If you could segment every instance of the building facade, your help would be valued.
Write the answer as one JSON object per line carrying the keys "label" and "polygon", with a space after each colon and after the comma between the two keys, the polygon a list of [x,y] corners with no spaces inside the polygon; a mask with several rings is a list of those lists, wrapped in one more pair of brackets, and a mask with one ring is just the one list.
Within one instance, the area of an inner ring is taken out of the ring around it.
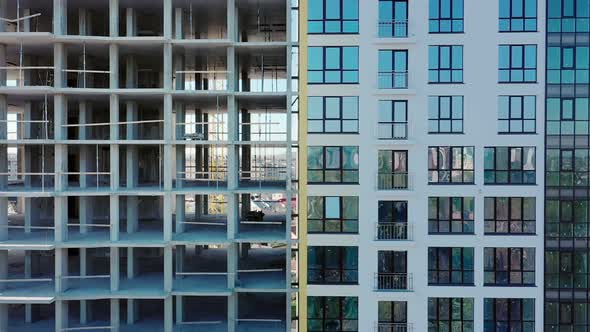
{"label": "building facade", "polygon": [[300,149],[300,183],[308,187],[300,192],[300,241],[300,266],[307,271],[300,271],[300,331],[543,331],[544,310],[544,272],[545,112],[545,1],[525,0],[466,1],[454,0],[403,1],[312,0],[300,4]]}
{"label": "building facade", "polygon": [[291,225],[296,216],[297,60],[297,6],[290,1],[126,0],[93,1],[71,0],[0,0],[0,210],[0,312],[0,331],[290,331],[296,282],[292,274],[296,253],[296,228]]}

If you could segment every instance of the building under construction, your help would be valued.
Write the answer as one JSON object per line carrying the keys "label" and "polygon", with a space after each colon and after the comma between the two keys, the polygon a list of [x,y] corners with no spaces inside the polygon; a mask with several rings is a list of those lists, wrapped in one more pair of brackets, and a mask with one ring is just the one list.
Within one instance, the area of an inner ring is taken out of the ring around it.
{"label": "building under construction", "polygon": [[296,272],[297,108],[297,2],[289,0],[0,0],[0,210],[0,294],[0,331],[176,331],[286,331],[296,327]]}

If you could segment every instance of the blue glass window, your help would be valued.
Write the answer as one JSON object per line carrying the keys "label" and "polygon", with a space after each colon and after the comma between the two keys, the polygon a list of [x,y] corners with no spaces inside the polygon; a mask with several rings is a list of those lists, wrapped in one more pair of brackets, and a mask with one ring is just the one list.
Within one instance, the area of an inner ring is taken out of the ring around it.
{"label": "blue glass window", "polygon": [[536,53],[537,49],[537,45],[499,45],[499,83],[535,83],[537,79],[536,71],[537,63],[537,58]]}
{"label": "blue glass window", "polygon": [[359,15],[358,0],[309,0],[308,27],[308,34],[354,34],[358,33],[359,25]]}
{"label": "blue glass window", "polygon": [[428,133],[463,133],[463,96],[429,96],[428,113],[429,117],[428,126]]}
{"label": "blue glass window", "polygon": [[464,17],[463,6],[463,0],[429,0],[429,33],[462,33],[464,30],[463,15]]}
{"label": "blue glass window", "polygon": [[498,133],[505,134],[510,134],[514,133],[523,134],[534,134],[536,131],[536,96],[499,96],[498,119]]}
{"label": "blue glass window", "polygon": [[429,83],[463,83],[463,46],[459,45],[438,45],[436,46],[429,46]]}
{"label": "blue glass window", "polygon": [[379,68],[378,75],[378,85],[380,89],[407,88],[407,81],[408,75],[407,71],[408,63],[407,50],[379,50],[379,55],[378,64]]}
{"label": "blue glass window", "polygon": [[359,76],[358,67],[358,47],[346,46],[330,46],[326,47],[308,47],[308,84],[347,84],[358,83]]}
{"label": "blue glass window", "polygon": [[499,0],[499,30],[502,32],[513,32],[536,31],[537,27],[537,0]]}
{"label": "blue glass window", "polygon": [[408,0],[379,0],[379,37],[407,37],[408,33],[407,29],[408,25]]}
{"label": "blue glass window", "polygon": [[547,54],[547,83],[552,84],[589,84],[590,57],[589,46],[572,46],[570,47],[548,47]]}
{"label": "blue glass window", "polygon": [[337,96],[322,97],[318,96],[308,97],[308,133],[358,133],[358,97],[354,96],[341,97]]}
{"label": "blue glass window", "polygon": [[572,0],[548,0],[547,9],[548,20],[547,23],[547,28],[548,32],[590,32],[590,2],[582,0],[578,1]]}

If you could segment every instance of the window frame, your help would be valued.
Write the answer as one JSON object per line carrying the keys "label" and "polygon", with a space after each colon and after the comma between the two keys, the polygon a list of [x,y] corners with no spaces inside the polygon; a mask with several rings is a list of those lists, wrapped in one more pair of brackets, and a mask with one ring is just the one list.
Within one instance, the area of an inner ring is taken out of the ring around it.
{"label": "window frame", "polygon": [[[537,73],[538,61],[538,45],[534,44],[499,44],[498,83],[503,84],[517,83],[522,84],[533,84],[537,83],[538,77]],[[534,67],[527,67],[526,55],[528,47],[534,47],[534,52],[535,56],[534,61]],[[513,65],[514,58],[513,54],[516,48],[522,48],[521,53],[523,54],[520,58],[521,66]],[[508,67],[501,67],[503,61],[502,56],[502,50],[507,47],[508,49]],[[534,72],[534,79],[527,79],[527,71],[531,71]],[[521,71],[522,76],[522,80],[518,80],[517,78],[513,78],[513,74],[516,74]],[[504,71],[508,73],[508,79],[502,79]]]}
{"label": "window frame", "polygon": [[[308,256],[313,257],[310,251],[314,250],[319,252],[320,259],[317,263],[319,267],[315,268],[308,264],[306,279],[308,284],[321,285],[359,285],[359,262],[358,247],[354,246],[308,246]],[[336,250],[338,258],[337,264],[338,268],[330,268],[327,266],[335,264],[333,262],[328,262],[327,250]],[[354,255],[356,252],[356,269],[352,268],[346,268],[345,257],[350,254]],[[331,274],[333,279],[333,274],[337,274],[339,280],[335,281],[327,280]],[[350,274],[351,272],[353,276],[353,280],[349,281],[345,281],[345,276]],[[318,276],[316,279],[312,278],[312,273]],[[351,249],[351,252],[346,252]]]}
{"label": "window frame", "polygon": [[[537,161],[536,146],[486,146],[484,149],[484,185],[536,185],[536,169]],[[506,164],[502,168],[498,169],[498,149],[506,149]],[[525,169],[526,162],[525,159],[525,150],[532,150],[533,152],[533,169]],[[520,150],[519,155],[519,159],[520,167],[514,168],[512,157],[514,150]],[[490,150],[493,150],[493,168],[488,168],[488,154]],[[506,173],[507,178],[507,182],[498,181],[498,176],[503,174]],[[534,182],[527,182],[526,178],[532,178]],[[518,177],[522,180],[517,181]],[[516,179],[512,177],[516,175]]]}
{"label": "window frame", "polygon": [[[348,326],[347,322],[353,322],[357,329],[351,331],[358,331],[358,323],[359,319],[358,310],[358,297],[354,296],[309,296],[308,303],[317,301],[318,308],[321,308],[321,313],[313,312],[318,314],[319,316],[309,315],[310,310],[313,307],[310,305],[304,310],[308,310],[308,319],[307,324],[309,332],[322,332],[330,330],[326,330],[326,322],[337,320],[340,327]],[[344,301],[352,301],[356,302],[356,319],[351,319],[346,317],[345,312],[346,306]],[[327,316],[327,314],[330,309],[328,304],[328,299],[337,300],[338,304],[338,317],[336,318]],[[314,329],[311,325],[316,321],[320,321],[321,329]],[[338,331],[346,331],[342,329]]]}
{"label": "window frame", "polygon": [[[508,331],[522,331],[527,332],[535,330],[535,298],[484,298],[484,332],[495,332],[498,325]],[[533,320],[524,320],[526,313],[524,312],[525,306],[532,307],[531,313],[533,317]],[[512,313],[514,312],[513,306],[515,305],[514,301],[518,301],[519,314],[519,318],[517,321]],[[508,318],[504,320],[498,320],[497,316],[500,309],[506,313],[501,315]],[[526,305],[524,301],[529,302]]]}
{"label": "window frame", "polygon": [[[308,35],[330,34],[331,35],[351,35],[359,33],[359,4],[357,0],[356,5],[356,19],[352,18],[344,18],[345,4],[348,4],[346,0],[331,0],[334,1],[339,1],[339,18],[327,18],[327,12],[328,6],[326,3],[327,0],[321,0],[323,8],[322,11],[322,19],[309,19],[312,12],[311,6],[310,6],[307,19]],[[327,31],[326,26],[331,22],[340,22],[340,27],[339,31],[335,32]],[[356,31],[344,31],[345,23],[348,22],[356,23]],[[315,22],[322,23],[322,28],[321,32],[312,32],[311,24]]]}
{"label": "window frame", "polygon": [[[536,286],[536,265],[535,259],[536,251],[534,247],[484,247],[484,287],[494,286],[501,287],[532,287]],[[532,269],[526,269],[524,261],[526,256],[529,262],[532,262]],[[520,278],[520,282],[511,282],[512,277]],[[513,255],[519,256],[515,263]],[[503,269],[499,264],[505,264],[506,269]],[[532,281],[525,282],[525,279],[530,279],[532,275]],[[505,256],[506,262],[503,261]],[[502,252],[506,253],[503,256]]]}
{"label": "window frame", "polygon": [[[378,34],[379,38],[403,38],[408,36],[408,28],[409,0],[379,0]],[[400,19],[405,22],[398,23],[398,11],[403,9],[396,8],[398,3],[405,3],[405,10],[401,16],[406,18]],[[383,15],[386,14],[382,12],[382,3],[391,3],[391,13],[387,13],[388,15]],[[391,26],[391,33],[387,33],[383,32],[384,28],[388,30]],[[391,20],[387,19],[383,19],[382,16],[389,16],[389,15],[393,18]],[[400,31],[398,26],[402,27],[401,31],[398,35],[397,31]]]}
{"label": "window frame", "polygon": [[[377,121],[378,121],[377,135],[379,140],[404,140],[408,138],[408,100],[379,100],[378,113]],[[403,105],[405,121],[396,121],[396,105]],[[387,111],[391,116],[391,121],[381,121],[381,111],[383,110],[382,105],[384,105],[389,103]],[[385,137],[388,135],[382,135],[382,129],[384,125],[386,129],[391,129],[391,137]],[[400,128],[400,125],[403,130],[404,135],[396,135],[396,128]]]}
{"label": "window frame", "polygon": [[[438,95],[436,96],[429,96],[428,117],[428,134],[464,134],[464,96],[454,95]],[[449,102],[449,116],[445,117],[441,116],[441,101],[448,98]],[[461,107],[460,112],[460,118],[455,119],[453,116],[454,104],[454,99],[456,98],[460,99],[460,103]],[[450,131],[441,131],[441,122],[448,121],[450,125]],[[432,121],[436,121],[436,125],[439,130],[432,131],[430,125]],[[436,117],[432,117],[432,112],[435,111],[429,108],[434,105],[431,103],[436,103]],[[460,130],[454,130],[455,121],[460,121]]]}
{"label": "window frame", "polygon": [[[522,16],[518,16],[513,14],[516,7],[513,0],[500,0],[499,3],[499,23],[498,28],[499,32],[503,33],[518,32],[536,32],[538,28],[538,5],[536,0],[530,0],[533,2],[535,14],[533,17],[527,15],[527,4],[529,0],[522,0],[522,5],[520,9],[522,10]],[[502,8],[503,1],[508,1],[509,16],[502,16]],[[522,20],[522,29],[513,28],[513,21],[517,20]],[[530,29],[527,29],[527,20],[534,20],[534,28]],[[502,20],[506,20],[508,23],[508,29],[503,29]]]}
{"label": "window frame", "polygon": [[[309,215],[312,209],[308,209],[308,234],[358,234],[359,230],[359,205],[359,196],[308,196],[308,206],[311,206],[310,200],[313,198],[321,198],[322,203],[322,216],[319,220]],[[339,202],[339,218],[327,218],[326,213],[327,202],[326,201],[327,198],[338,198]],[[345,218],[345,208],[346,204],[352,204],[352,202],[348,202],[348,199],[352,200],[356,199],[356,206],[357,217],[354,219]],[[339,231],[326,231],[326,221],[338,221],[339,227]],[[344,231],[345,224],[348,222],[353,222],[356,221],[356,231]],[[310,230],[310,225],[315,221],[319,222],[322,227],[321,231]]]}
{"label": "window frame", "polygon": [[[408,310],[407,301],[378,301],[378,323],[389,324],[408,324]],[[388,309],[391,315],[386,319],[382,318],[382,310],[384,311],[386,310],[381,308],[386,306],[390,307]],[[396,319],[396,313],[400,309],[403,313],[403,319]]]}
{"label": "window frame", "polygon": [[[409,61],[408,57],[409,53],[407,49],[378,49],[378,89],[382,90],[387,89],[408,89],[408,69]],[[392,61],[388,64],[393,70],[389,71],[385,71],[380,68],[382,64],[381,59],[383,53],[388,53]],[[398,53],[404,55],[404,61],[402,63],[403,71],[397,71],[396,69],[398,62],[395,57]],[[401,84],[398,84],[398,79],[401,75]]]}
{"label": "window frame", "polygon": [[[464,9],[464,0],[429,0],[428,7],[428,33],[432,34],[453,33],[464,33],[464,18],[465,14]],[[449,17],[441,17],[442,8],[445,1],[449,1]],[[461,13],[461,17],[454,18],[454,6],[453,6],[455,2],[460,2]],[[450,29],[447,31],[441,31],[441,23],[445,23],[448,21],[450,24]],[[432,4],[433,2],[438,4],[437,9],[437,15],[433,17],[432,8]],[[460,28],[457,30],[454,29],[454,22],[460,22]],[[434,24],[436,24],[437,29],[434,29]]]}
{"label": "window frame", "polygon": [[[475,146],[428,146],[428,185],[471,185],[475,184]],[[448,150],[448,167],[446,170],[440,162],[440,154],[441,154],[445,148]],[[453,151],[455,149],[461,149],[461,168],[455,168],[455,163]],[[473,168],[466,168],[466,156],[469,155],[468,150],[471,150]],[[440,172],[450,173],[448,177],[449,181],[441,182]],[[453,181],[453,172],[461,172],[461,177],[462,181]],[[436,150],[436,162],[431,157],[433,150]],[[471,174],[471,181],[466,181],[466,174]],[[435,173],[437,181],[433,181],[434,175]],[[433,163],[436,164],[435,167],[431,167]]]}
{"label": "window frame", "polygon": [[[350,169],[344,168],[344,148],[353,148],[356,150],[356,154],[359,154],[359,146],[309,146],[308,149],[308,157],[312,148],[322,148],[322,168],[314,169],[316,168],[310,168],[309,161],[309,157],[307,168],[308,173],[315,171],[319,172],[320,170],[322,173],[322,181],[314,182],[310,182],[309,177],[308,178],[308,184],[314,185],[319,184],[359,184],[360,176],[360,163],[357,159],[357,169]],[[331,148],[339,148],[339,168],[326,168],[327,150]],[[326,181],[326,171],[338,171],[340,180],[341,181],[335,182]],[[345,172],[356,172],[356,181],[351,182],[343,181]]]}
{"label": "window frame", "polygon": [[[504,135],[519,134],[517,135],[530,134],[536,134],[536,118],[537,100],[535,95],[502,95],[498,97],[498,134]],[[520,99],[519,103],[521,110],[521,117],[513,117],[512,114],[513,99]],[[524,116],[527,112],[526,108],[527,104],[527,99],[532,98],[532,104],[534,108],[532,118]],[[504,103],[508,106],[507,112],[508,118],[501,118],[501,107],[503,104],[503,98],[508,100]],[[518,131],[516,130],[512,130],[513,121],[520,121],[522,130]],[[532,121],[534,129],[530,130],[525,130],[525,123],[528,121]],[[506,131],[501,130],[502,126],[501,125],[502,122],[506,122],[508,130]]]}
{"label": "window frame", "polygon": [[[473,247],[428,247],[428,286],[475,286],[474,272],[475,274],[474,264],[475,260]],[[460,250],[460,267],[458,268],[453,267],[454,258],[453,251],[456,250]],[[440,258],[444,253],[447,258],[448,268],[441,267]],[[466,256],[467,256],[466,252],[470,250],[471,252],[471,256],[472,262],[468,264]],[[462,281],[456,282],[452,280],[456,276],[459,272]],[[446,274],[448,274],[448,282],[441,282],[440,279]],[[432,262],[431,259],[433,252],[437,262]],[[464,265],[471,265],[471,268],[467,267]],[[441,251],[448,251],[446,254]]]}
{"label": "window frame", "polygon": [[[428,234],[459,235],[475,235],[475,197],[461,196],[432,196],[428,198]],[[441,212],[441,200],[448,200],[447,204],[448,206],[448,220],[440,220]],[[453,214],[454,200],[460,199],[461,218],[457,219],[453,218]],[[436,200],[436,217],[432,218],[430,214],[431,201]],[[465,218],[469,211],[466,210],[470,203],[464,201],[470,198],[473,209],[471,212],[472,219]],[[441,222],[448,222],[448,231],[441,231]],[[459,231],[453,231],[455,222],[460,222],[461,230]],[[433,230],[433,226],[436,226],[436,231]]]}
{"label": "window frame", "polygon": [[[464,74],[463,76],[464,64],[463,45],[428,45],[428,84],[464,84]],[[460,67],[454,68],[453,65],[453,58],[454,48],[460,48],[461,58]],[[442,54],[446,48],[448,49],[449,59],[444,63],[448,62],[448,67],[441,67],[441,59],[443,58]],[[448,72],[449,76],[449,81],[441,80],[441,72],[443,73]],[[431,63],[435,60],[431,58],[432,55],[431,50],[436,47],[436,64]],[[455,72],[460,74],[460,80],[455,80],[454,77]],[[431,74],[436,73],[436,79],[431,79]],[[432,64],[434,67],[430,68]]]}
{"label": "window frame", "polygon": [[[511,196],[509,197],[484,197],[484,235],[517,235],[521,236],[526,235],[536,235],[536,197],[521,197]],[[499,199],[507,199],[506,210],[508,210],[502,213],[507,216],[507,220],[498,220]],[[533,219],[525,219],[525,200],[532,201],[534,214]],[[515,204],[514,200],[520,200],[520,218],[513,219],[513,205]],[[507,232],[499,232],[498,229],[503,229],[497,225],[502,222],[506,223]],[[513,230],[512,223],[519,223],[522,231],[518,232]],[[532,223],[532,231],[528,232],[524,232],[525,228],[530,229]],[[492,211],[493,215],[491,217],[488,215],[488,211]],[[488,210],[488,204],[493,204],[492,208]],[[493,226],[493,231],[490,231],[490,225]],[[528,224],[530,226],[524,226]]]}
{"label": "window frame", "polygon": [[[308,127],[308,134],[359,134],[359,96],[308,96],[308,109],[311,109],[311,102],[312,98],[322,98],[322,118],[310,118],[311,113],[309,110],[307,119]],[[345,100],[349,99],[356,99],[355,103],[356,105],[356,119],[352,118],[344,118]],[[332,118],[327,116],[327,105],[329,100],[336,99],[339,103],[339,117]],[[326,131],[326,121],[339,121],[340,131]],[[356,130],[352,131],[344,131],[344,122],[356,122]],[[322,131],[310,131],[311,126],[309,122],[322,122]]]}
{"label": "window frame", "polygon": [[[428,297],[428,331],[450,331],[452,326],[454,331],[469,332],[475,332],[474,325],[474,298],[450,297]],[[455,313],[454,308],[455,308],[454,304],[457,300],[460,302],[458,316]],[[441,316],[441,306],[446,307],[446,317]],[[471,306],[471,317],[466,317],[467,306]],[[441,321],[443,326],[448,329],[444,329],[441,325]],[[459,330],[453,328],[458,326]],[[436,312],[432,312],[433,307]],[[441,303],[441,301],[445,301],[446,303]],[[459,316],[459,320],[455,318]]]}
{"label": "window frame", "polygon": [[[308,85],[344,84],[359,84],[360,77],[359,76],[359,46],[331,46],[328,45],[324,46],[312,46],[308,47],[308,58],[312,55],[312,51],[316,49],[322,49],[322,60],[321,69],[310,69],[311,66],[308,65],[307,73],[308,77]],[[348,48],[356,50],[356,68],[349,69],[345,68],[344,50]],[[327,53],[330,49],[335,49],[339,50],[339,68],[333,69],[328,66],[326,61]],[[326,80],[326,74],[331,72],[338,72],[340,75],[340,79],[334,82]],[[311,73],[321,73],[322,77],[322,80],[317,82],[309,78]],[[349,73],[356,74],[356,80],[348,81],[344,80],[345,73]]]}

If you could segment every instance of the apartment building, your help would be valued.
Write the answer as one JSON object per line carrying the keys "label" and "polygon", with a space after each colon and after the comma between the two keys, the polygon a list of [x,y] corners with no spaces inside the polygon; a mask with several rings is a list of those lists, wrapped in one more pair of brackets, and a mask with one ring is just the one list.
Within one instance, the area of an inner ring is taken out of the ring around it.
{"label": "apartment building", "polygon": [[[546,293],[555,299],[544,308],[545,104],[545,55],[558,54],[554,70],[560,70],[559,51],[546,46],[545,0],[504,0],[482,1],[444,0],[310,0],[300,4],[300,206],[300,331],[377,331],[381,332],[432,331],[560,331],[568,308],[561,305],[559,289]],[[570,81],[587,75],[588,30],[577,39],[557,28],[548,34],[548,43],[587,46],[562,51]],[[587,28],[587,1],[550,0],[557,10],[552,17],[568,16],[561,24],[568,29],[583,24]],[[561,163],[561,179],[569,179],[567,186],[573,186],[572,164],[587,148],[587,128],[581,142],[584,150],[565,150],[563,139],[546,152]],[[568,99],[568,131],[588,126],[574,121],[573,104],[587,114],[588,101]],[[567,212],[587,215],[587,203],[576,208],[570,199]],[[545,308],[552,310],[555,321],[544,329]],[[559,124],[555,122],[546,139],[560,137]],[[552,272],[561,276],[568,263],[557,251],[564,263]],[[585,234],[581,225],[571,223],[567,229]],[[574,89],[587,99],[586,85]],[[568,331],[586,331],[586,325],[581,329],[570,324]],[[559,96],[565,92],[556,85],[552,93]],[[574,25],[572,13],[584,16]],[[569,188],[560,188],[569,195],[579,195]],[[579,141],[568,136],[568,147]],[[552,236],[565,236],[556,227]],[[580,289],[586,297],[587,282]],[[559,241],[550,243],[561,249]],[[548,79],[548,94],[553,86]],[[556,211],[554,224],[560,221]],[[547,77],[554,73],[547,67]],[[569,301],[579,301],[576,294]]]}
{"label": "apartment building", "polygon": [[114,331],[287,331],[296,317],[296,243],[297,145],[297,3],[289,0],[102,0],[0,0],[0,210],[0,301],[0,331]]}

